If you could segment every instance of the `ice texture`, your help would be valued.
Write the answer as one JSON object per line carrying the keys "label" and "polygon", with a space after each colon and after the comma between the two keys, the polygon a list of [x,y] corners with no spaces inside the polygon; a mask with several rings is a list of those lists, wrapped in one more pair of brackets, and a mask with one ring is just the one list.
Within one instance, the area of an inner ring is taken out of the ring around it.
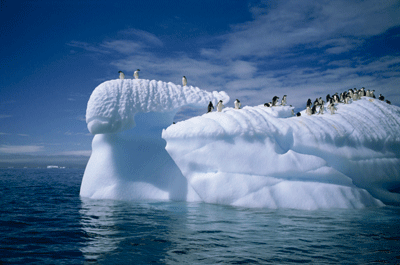
{"label": "ice texture", "polygon": [[[186,87],[158,81],[124,79],[109,81],[97,86],[88,103],[87,116],[88,128],[93,133],[99,133],[93,138],[92,153],[83,177],[80,194],[84,197],[124,200],[171,200],[198,201],[246,207],[311,209],[328,208],[362,208],[387,204],[400,205],[400,108],[375,99],[365,97],[350,104],[336,104],[336,114],[306,115],[303,110],[301,117],[293,117],[291,106],[266,107],[262,105],[237,109],[227,107],[220,112],[212,112],[173,124],[172,119],[182,105],[195,105],[206,109],[209,101],[224,100],[225,107],[229,97],[223,92],[209,92],[191,87]],[[136,127],[126,130],[136,123]]]}

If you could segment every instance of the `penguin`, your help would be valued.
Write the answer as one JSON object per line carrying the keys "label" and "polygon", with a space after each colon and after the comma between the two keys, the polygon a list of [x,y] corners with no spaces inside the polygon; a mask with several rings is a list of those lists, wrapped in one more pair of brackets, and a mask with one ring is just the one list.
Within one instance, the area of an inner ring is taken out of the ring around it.
{"label": "penguin", "polygon": [[119,79],[124,79],[125,77],[124,73],[121,71],[117,72],[119,73]]}
{"label": "penguin", "polygon": [[207,113],[213,112],[211,111],[215,108],[214,107],[211,101],[210,101],[208,106],[208,110]]}
{"label": "penguin", "polygon": [[376,98],[374,93],[375,91],[376,90],[372,90],[370,91],[370,95],[372,98]]}
{"label": "penguin", "polygon": [[334,104],[332,98],[328,106],[328,109],[330,109],[331,113],[332,116],[335,112],[335,110],[337,110]]}
{"label": "penguin", "polygon": [[366,93],[366,97],[371,97],[370,92],[370,90],[367,90]]}
{"label": "penguin", "polygon": [[366,96],[366,94],[365,87],[362,87],[361,90],[362,95],[360,96]]}
{"label": "penguin", "polygon": [[316,112],[317,105],[314,105],[311,110],[311,114],[316,114],[317,110]]}
{"label": "penguin", "polygon": [[358,99],[360,99],[364,96],[364,92],[360,89],[358,92]]}
{"label": "penguin", "polygon": [[346,96],[346,92],[342,92],[341,94],[340,92],[340,102],[344,102]]}
{"label": "penguin", "polygon": [[134,75],[133,75],[135,79],[139,79],[139,73],[140,69],[137,69],[134,73]]}
{"label": "penguin", "polygon": [[318,99],[319,106],[320,105],[324,105],[324,102],[321,97]]}
{"label": "penguin", "polygon": [[224,101],[220,100],[217,105],[217,111],[220,112],[221,112],[224,107],[223,102]]}
{"label": "penguin", "polygon": [[277,106],[278,101],[279,97],[275,96],[274,96],[272,100],[272,106]]}
{"label": "penguin", "polygon": [[301,116],[301,113],[299,112],[297,112],[296,116],[299,117]]}
{"label": "penguin", "polygon": [[339,97],[336,92],[333,96],[333,100],[335,104],[339,103]]}
{"label": "penguin", "polygon": [[388,104],[390,104],[392,103],[388,100],[386,100],[387,105]]}
{"label": "penguin", "polygon": [[344,102],[346,104],[350,104],[351,97],[350,94],[347,94],[347,95]]}
{"label": "penguin", "polygon": [[354,100],[358,100],[358,92],[356,88],[354,88],[354,93],[352,95],[352,99]]}
{"label": "penguin", "polygon": [[324,112],[324,105],[320,105],[320,108],[318,114],[321,114],[321,116]]}
{"label": "penguin", "polygon": [[240,109],[241,105],[240,101],[237,99],[236,100],[234,103],[235,109]]}
{"label": "penguin", "polygon": [[381,93],[380,96],[378,98],[379,100],[384,101],[384,97]]}
{"label": "penguin", "polygon": [[318,106],[319,105],[319,101],[317,97],[316,99],[313,104],[315,105],[313,106]]}
{"label": "penguin", "polygon": [[310,107],[311,109],[312,103],[311,99],[308,99],[307,102],[306,107]]}
{"label": "penguin", "polygon": [[284,106],[286,105],[286,101],[287,95],[284,95],[281,101],[281,105]]}
{"label": "penguin", "polygon": [[312,115],[312,111],[309,105],[308,107],[307,105],[306,112],[308,115]]}
{"label": "penguin", "polygon": [[265,107],[271,107],[272,103],[270,101],[269,103],[265,103],[264,106]]}
{"label": "penguin", "polygon": [[330,94],[327,94],[326,99],[327,102],[329,102],[331,97],[330,98]]}
{"label": "penguin", "polygon": [[183,76],[182,81],[183,86],[186,86],[187,84],[187,80],[185,76]]}

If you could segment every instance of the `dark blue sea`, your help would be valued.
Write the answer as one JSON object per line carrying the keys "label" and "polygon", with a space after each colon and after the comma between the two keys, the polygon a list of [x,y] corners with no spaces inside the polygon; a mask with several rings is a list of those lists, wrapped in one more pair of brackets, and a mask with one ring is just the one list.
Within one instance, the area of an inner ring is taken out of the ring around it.
{"label": "dark blue sea", "polygon": [[0,169],[0,264],[295,264],[299,263],[332,264],[400,264],[400,208],[396,207],[373,208],[358,210],[318,210],[314,211],[290,210],[250,209],[200,203],[170,202],[129,202],[106,200],[92,200],[78,197],[83,170],[73,169]]}

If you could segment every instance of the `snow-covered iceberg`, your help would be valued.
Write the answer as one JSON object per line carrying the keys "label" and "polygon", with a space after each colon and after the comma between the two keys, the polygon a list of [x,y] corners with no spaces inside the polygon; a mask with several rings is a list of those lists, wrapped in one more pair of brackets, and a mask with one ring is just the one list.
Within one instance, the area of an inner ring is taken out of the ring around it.
{"label": "snow-covered iceberg", "polygon": [[95,88],[88,102],[86,114],[86,120],[89,131],[95,135],[92,144],[92,152],[83,176],[80,193],[83,197],[125,200],[152,199],[157,200],[198,200],[197,195],[192,190],[184,177],[165,149],[166,142],[161,138],[162,130],[172,124],[174,116],[182,106],[201,107],[205,109],[211,100],[215,104],[220,100],[229,103],[229,96],[224,92],[208,92],[192,86],[182,86],[160,81],[139,79],[118,79],[104,82]]}
{"label": "snow-covered iceberg", "polygon": [[[98,133],[93,140],[92,154],[82,179],[81,196],[85,197],[129,200],[143,199],[200,201],[250,207],[311,209],[324,208],[358,208],[388,204],[400,205],[400,108],[381,101],[365,97],[350,104],[338,104],[335,115],[328,114],[296,117],[292,116],[292,107],[285,106],[269,107],[257,106],[240,109],[226,108],[221,112],[209,113],[171,125],[173,117],[180,107],[186,105],[196,105],[205,108],[210,100],[215,103],[221,99],[226,103],[230,98],[223,92],[209,92],[191,87],[183,87],[169,83],[144,80],[112,80],[99,85],[93,93],[88,103],[87,120],[89,130],[93,133]],[[124,130],[134,125],[134,119],[137,125],[132,129]],[[141,97],[139,93],[148,93]]]}

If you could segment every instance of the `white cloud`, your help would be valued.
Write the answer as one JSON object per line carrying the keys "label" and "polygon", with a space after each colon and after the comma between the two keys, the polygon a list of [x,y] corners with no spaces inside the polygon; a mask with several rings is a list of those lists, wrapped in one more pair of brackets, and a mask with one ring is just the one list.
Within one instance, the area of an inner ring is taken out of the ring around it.
{"label": "white cloud", "polygon": [[9,118],[13,116],[11,115],[0,114],[0,119]]}
{"label": "white cloud", "polygon": [[6,145],[2,145],[1,147],[0,145],[0,153],[13,154],[18,154],[35,153],[39,152],[44,151],[44,147],[42,146],[31,145],[17,146]]}
{"label": "white cloud", "polygon": [[68,151],[56,153],[55,155],[68,156],[84,156],[89,157],[91,154],[91,150],[81,150],[79,151]]}
{"label": "white cloud", "polygon": [[[152,52],[151,48],[164,46],[161,40],[151,33],[134,29],[128,29],[119,33],[125,36],[131,36],[133,40],[110,40],[104,41],[94,49],[118,52],[126,56],[114,57],[109,61],[111,65],[128,72],[140,68],[142,78],[168,81],[180,84],[182,75],[187,76],[189,84],[208,90],[226,90],[232,99],[239,98],[244,105],[256,105],[270,101],[273,96],[288,95],[288,103],[302,109],[307,99],[343,91],[351,88],[364,86],[383,94],[393,95],[392,103],[400,104],[400,97],[396,91],[400,82],[400,57],[395,54],[384,56],[380,58],[368,57],[362,53],[363,46],[368,44],[370,37],[382,34],[389,29],[400,25],[400,2],[392,0],[377,3],[373,0],[357,1],[338,0],[332,1],[288,0],[286,1],[262,1],[257,5],[250,7],[253,17],[251,21],[231,26],[231,31],[221,36],[214,36],[215,42],[220,44],[211,47],[200,46],[195,50],[176,52],[168,52],[168,47],[163,47],[166,51],[159,55],[156,51]],[[133,46],[140,51],[133,56]],[[88,50],[91,45],[80,45]],[[346,54],[346,59],[338,56]]]}
{"label": "white cloud", "polygon": [[131,36],[132,35],[141,40],[150,44],[158,46],[163,46],[163,42],[155,35],[151,33],[142,30],[134,29],[130,28],[122,31],[120,33],[127,36]]}

